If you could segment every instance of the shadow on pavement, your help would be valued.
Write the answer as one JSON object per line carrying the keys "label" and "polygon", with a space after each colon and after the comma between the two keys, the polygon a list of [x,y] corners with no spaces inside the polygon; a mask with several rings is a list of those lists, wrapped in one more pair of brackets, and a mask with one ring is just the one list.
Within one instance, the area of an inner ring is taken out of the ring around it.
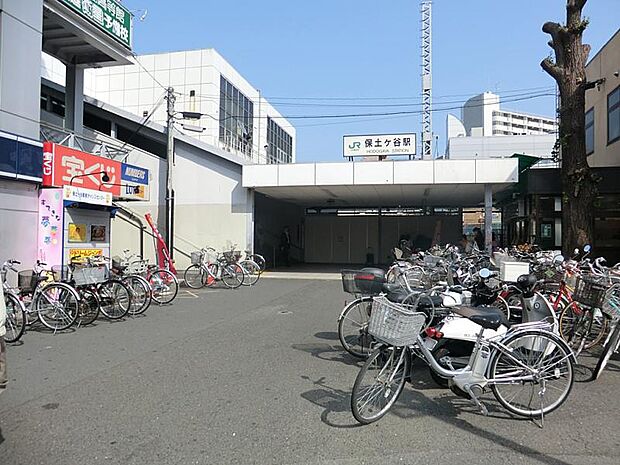
{"label": "shadow on pavement", "polygon": [[339,338],[338,333],[336,332],[325,331],[323,332],[319,332],[315,333],[314,337],[321,339],[332,340],[338,340]]}
{"label": "shadow on pavement", "polygon": [[319,359],[327,361],[345,363],[343,364],[354,366],[362,366],[363,360],[355,358],[346,352],[339,346],[335,346],[325,343],[311,343],[309,344],[293,344],[291,347],[296,350],[304,351]]}
{"label": "shadow on pavement", "polygon": [[[419,367],[414,373],[413,388],[406,386],[403,392],[388,414],[404,419],[422,419],[426,417],[432,417],[452,426],[480,437],[500,446],[531,458],[541,463],[549,465],[571,465],[571,464],[524,445],[515,440],[474,425],[458,416],[464,413],[475,414],[484,420],[484,416],[470,400],[457,396],[447,389],[441,393],[439,399],[435,400],[418,391],[419,387],[430,389],[438,389],[427,371],[420,373]],[[352,415],[350,406],[351,392],[328,386],[325,376],[313,381],[309,376],[302,376],[302,379],[312,382],[314,388],[299,394],[302,398],[322,408],[320,418],[323,423],[334,428],[354,428],[362,426],[355,421]],[[495,402],[483,399],[489,412],[488,417],[501,420],[527,422],[532,420],[514,416]],[[325,353],[337,352],[327,344],[308,344],[295,347],[299,350],[304,350],[319,358],[334,361],[334,357],[324,357]],[[344,358],[341,349],[338,349],[340,359]],[[497,428],[496,423],[488,427]],[[358,366],[361,361],[355,361]],[[415,374],[419,375],[416,380]]]}
{"label": "shadow on pavement", "polygon": [[[318,406],[324,409],[319,417],[323,423],[331,427],[340,429],[347,428],[354,428],[362,426],[356,422],[350,412],[350,392],[334,388],[325,383],[325,377],[322,377],[315,381],[311,380],[308,376],[301,376],[301,378],[312,382],[318,388],[301,393],[301,397]],[[340,423],[332,420],[333,414],[345,413],[349,412],[349,421],[346,423]]]}

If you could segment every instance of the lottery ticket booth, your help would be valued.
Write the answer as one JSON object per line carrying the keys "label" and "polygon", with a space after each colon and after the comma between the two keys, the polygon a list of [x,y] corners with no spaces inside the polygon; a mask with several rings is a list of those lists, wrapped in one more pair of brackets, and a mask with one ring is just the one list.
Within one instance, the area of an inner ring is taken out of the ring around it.
{"label": "lottery ticket booth", "polygon": [[82,260],[96,256],[110,257],[111,237],[111,221],[117,209],[113,203],[118,200],[148,200],[149,171],[145,169],[57,144],[45,143],[43,159],[43,178],[42,187],[39,193],[38,244],[38,259],[51,266],[68,265],[76,256]]}

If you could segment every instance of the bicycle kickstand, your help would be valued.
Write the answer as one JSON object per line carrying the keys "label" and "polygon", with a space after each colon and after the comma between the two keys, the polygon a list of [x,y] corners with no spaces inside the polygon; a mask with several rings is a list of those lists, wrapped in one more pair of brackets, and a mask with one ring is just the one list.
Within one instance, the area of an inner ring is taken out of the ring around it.
{"label": "bicycle kickstand", "polygon": [[484,416],[488,416],[488,410],[485,405],[481,402],[473,392],[470,386],[464,386],[465,390],[469,395],[473,403],[479,408],[481,412]]}
{"label": "bicycle kickstand", "polygon": [[539,391],[539,396],[541,409],[540,418],[540,424],[536,423],[536,422],[533,417],[532,421],[543,430],[544,426],[544,397],[546,390],[545,381],[543,378],[541,381],[541,387]]}

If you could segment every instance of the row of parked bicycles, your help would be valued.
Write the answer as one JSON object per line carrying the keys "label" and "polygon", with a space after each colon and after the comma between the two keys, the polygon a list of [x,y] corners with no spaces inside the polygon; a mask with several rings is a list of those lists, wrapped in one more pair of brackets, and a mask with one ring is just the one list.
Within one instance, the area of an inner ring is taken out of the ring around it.
{"label": "row of parked bicycles", "polygon": [[214,285],[219,282],[229,289],[236,289],[243,285],[252,286],[257,283],[266,266],[265,260],[263,256],[246,251],[244,255],[233,247],[220,253],[211,247],[206,247],[191,254],[191,265],[184,271],[184,281],[189,288],[197,289]]}
{"label": "row of parked bicycles", "polygon": [[[55,332],[88,325],[96,321],[100,315],[110,320],[119,320],[129,315],[134,316],[142,314],[149,308],[152,302],[162,305],[170,304],[177,296],[179,285],[177,278],[169,269],[156,267],[125,249],[122,257],[115,257],[110,260],[103,257],[84,258],[77,256],[72,258],[70,266],[49,266],[39,260],[31,270],[18,270],[19,261],[10,259],[2,264],[0,271],[7,314],[5,340],[10,343],[18,341],[24,334],[26,327],[38,321],[46,328]],[[9,279],[9,273],[16,273],[17,279]]]}
{"label": "row of parked bicycles", "polygon": [[396,259],[387,271],[377,268],[342,271],[343,290],[356,297],[344,307],[338,319],[338,332],[343,348],[355,357],[365,358],[365,362],[355,380],[351,398],[351,409],[356,420],[363,424],[372,423],[385,415],[398,399],[407,380],[413,377],[413,361],[420,358],[429,368],[431,377],[440,387],[449,388],[454,394],[470,400],[484,415],[488,412],[480,396],[489,389],[501,405],[514,415],[540,420],[539,426],[544,425],[544,416],[562,405],[571,393],[577,359],[586,352],[599,356],[591,378],[597,379],[620,344],[620,266],[607,267],[603,258],[591,259],[589,245],[569,259],[551,252],[525,253],[516,249],[501,251],[490,256],[477,252],[465,255],[454,247],[446,246],[415,254],[404,260],[398,248],[394,251]]}

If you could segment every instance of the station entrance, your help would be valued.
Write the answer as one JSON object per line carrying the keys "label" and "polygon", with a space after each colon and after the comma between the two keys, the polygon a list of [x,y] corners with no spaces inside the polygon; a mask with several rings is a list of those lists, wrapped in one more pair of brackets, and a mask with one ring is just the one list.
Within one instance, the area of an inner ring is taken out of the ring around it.
{"label": "station entrance", "polygon": [[494,160],[453,160],[360,162],[348,163],[320,163],[289,165],[249,165],[243,167],[243,186],[254,192],[254,250],[263,255],[272,266],[281,264],[283,241],[288,245],[286,257],[297,263],[328,264],[384,264],[392,261],[391,249],[405,238],[413,248],[425,250],[434,244],[458,244],[465,233],[477,226],[484,232],[486,249],[491,249],[493,232],[501,230],[501,219],[493,209],[493,198],[518,182],[518,162],[515,158]]}

